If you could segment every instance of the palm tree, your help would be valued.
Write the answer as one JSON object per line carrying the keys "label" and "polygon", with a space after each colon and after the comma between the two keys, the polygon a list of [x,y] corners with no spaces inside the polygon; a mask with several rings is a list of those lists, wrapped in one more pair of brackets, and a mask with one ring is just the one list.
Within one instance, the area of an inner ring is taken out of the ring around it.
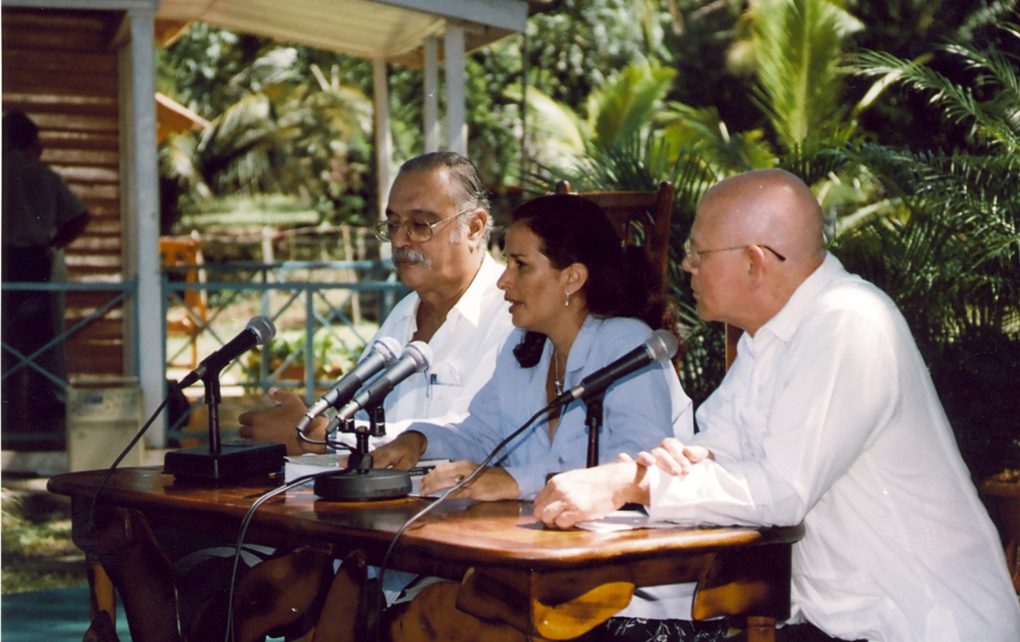
{"label": "palm tree", "polygon": [[[977,478],[1006,467],[1020,468],[1020,440],[1016,439],[1015,420],[1020,407],[1014,386],[1020,377],[1020,232],[1020,198],[1014,185],[1020,162],[1020,57],[1000,50],[953,44],[938,49],[936,60],[956,76],[945,74],[924,63],[933,57],[910,61],[880,52],[864,52],[856,57],[852,70],[925,96],[947,126],[962,128],[968,146],[950,151],[912,152],[867,145],[849,150],[848,158],[867,166],[886,188],[885,214],[847,227],[837,238],[837,249],[849,265],[883,287],[899,302],[927,359],[968,464]],[[1013,25],[1004,30],[1020,44],[1020,32]]]}
{"label": "palm tree", "polygon": [[[326,221],[358,220],[364,214],[363,199],[370,158],[371,102],[359,88],[342,81],[337,65],[326,68],[302,58],[302,51],[294,47],[265,46],[246,64],[238,64],[236,73],[221,83],[229,87],[220,113],[198,134],[187,133],[171,140],[161,149],[163,175],[186,187],[191,207],[217,197],[244,195],[255,197],[280,193],[319,210]],[[353,196],[354,206],[344,207]]]}

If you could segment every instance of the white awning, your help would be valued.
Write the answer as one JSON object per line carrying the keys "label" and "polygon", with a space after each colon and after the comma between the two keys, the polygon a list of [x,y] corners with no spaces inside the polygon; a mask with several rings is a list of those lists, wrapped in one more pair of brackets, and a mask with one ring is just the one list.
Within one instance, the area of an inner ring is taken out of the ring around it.
{"label": "white awning", "polygon": [[418,66],[422,65],[422,44],[430,37],[441,37],[450,25],[464,29],[466,50],[470,51],[524,29],[529,10],[546,3],[523,0],[285,0],[162,0],[157,15],[158,20],[184,23],[196,20],[242,32],[362,57]]}

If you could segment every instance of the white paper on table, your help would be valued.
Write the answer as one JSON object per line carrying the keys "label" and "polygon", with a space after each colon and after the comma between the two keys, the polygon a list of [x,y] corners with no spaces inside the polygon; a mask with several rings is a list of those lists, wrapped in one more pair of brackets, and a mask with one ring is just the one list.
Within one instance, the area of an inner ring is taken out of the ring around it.
{"label": "white paper on table", "polygon": [[618,510],[600,518],[579,522],[575,527],[595,532],[613,532],[627,530],[647,529],[680,528],[681,526],[675,522],[664,520],[655,520],[651,518],[644,512],[629,510]]}

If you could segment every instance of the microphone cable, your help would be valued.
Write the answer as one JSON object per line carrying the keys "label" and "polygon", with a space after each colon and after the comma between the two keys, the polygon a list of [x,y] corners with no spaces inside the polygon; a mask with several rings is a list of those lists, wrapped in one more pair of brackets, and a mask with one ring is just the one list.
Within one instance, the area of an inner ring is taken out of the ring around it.
{"label": "microphone cable", "polygon": [[378,618],[376,624],[377,628],[375,635],[377,642],[381,641],[382,623],[382,614],[385,609],[384,582],[387,565],[399,539],[412,524],[439,506],[447,497],[471,483],[477,477],[502,449],[532,426],[535,421],[554,410],[558,407],[565,404],[557,399],[542,408],[529,418],[526,422],[497,444],[487,456],[464,478],[439,497],[406,520],[394,535],[386,551],[379,567],[378,582],[378,590],[376,594]]}
{"label": "microphone cable", "polygon": [[120,463],[146,432],[151,425],[167,406],[169,401],[169,396],[166,396],[157,408],[140,428],[108,468],[92,496],[88,520],[88,528],[91,533],[95,528],[95,524],[94,520],[96,507],[99,495]]}
{"label": "microphone cable", "polygon": [[233,559],[229,584],[225,638],[225,642],[232,642],[235,638],[233,628],[234,601],[237,575],[247,530],[257,510],[268,501],[277,496],[322,476],[341,474],[347,474],[347,469],[339,472],[332,470],[323,471],[300,476],[259,496],[248,508],[240,523],[238,535]]}

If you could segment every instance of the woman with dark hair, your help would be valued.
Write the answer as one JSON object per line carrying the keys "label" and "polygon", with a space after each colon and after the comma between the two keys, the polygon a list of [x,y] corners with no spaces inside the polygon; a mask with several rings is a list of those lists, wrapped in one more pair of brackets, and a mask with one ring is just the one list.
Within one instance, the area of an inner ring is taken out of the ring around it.
{"label": "woman with dark hair", "polygon": [[[496,445],[554,398],[647,340],[663,322],[665,308],[657,271],[641,248],[624,248],[602,209],[577,195],[550,195],[531,200],[518,208],[507,231],[505,247],[506,268],[498,283],[508,301],[515,329],[500,352],[493,377],[472,400],[466,420],[446,426],[435,422],[413,422],[404,434],[373,452],[375,465],[411,468],[421,457],[450,459],[422,478],[421,492],[428,495],[451,487],[471,473]],[[604,391],[600,461],[614,461],[617,455],[654,446],[663,435],[692,436],[692,407],[670,363],[655,363],[621,379]],[[576,400],[510,443],[496,461],[457,494],[478,500],[531,499],[542,487],[548,474],[586,466],[586,404]]]}

